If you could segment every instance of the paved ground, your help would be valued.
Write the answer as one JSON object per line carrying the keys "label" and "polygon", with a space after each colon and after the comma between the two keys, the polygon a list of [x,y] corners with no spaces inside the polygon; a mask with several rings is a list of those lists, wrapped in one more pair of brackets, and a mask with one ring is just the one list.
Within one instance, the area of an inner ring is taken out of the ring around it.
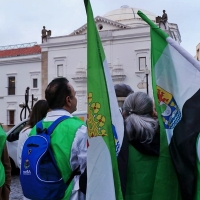
{"label": "paved ground", "polygon": [[19,175],[13,175],[12,178],[11,187],[10,200],[23,200],[23,197],[20,183],[19,179]]}

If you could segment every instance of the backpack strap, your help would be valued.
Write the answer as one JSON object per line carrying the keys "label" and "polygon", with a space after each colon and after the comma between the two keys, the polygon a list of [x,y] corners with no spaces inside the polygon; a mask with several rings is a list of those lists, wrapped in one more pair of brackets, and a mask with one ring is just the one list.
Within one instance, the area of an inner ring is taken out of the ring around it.
{"label": "backpack strap", "polygon": [[74,177],[74,176],[79,175],[81,174],[80,169],[80,164],[72,173],[66,183],[66,185],[69,185]]}
{"label": "backpack strap", "polygon": [[71,118],[68,116],[62,116],[60,117],[51,124],[47,130],[47,134],[50,135],[51,135],[53,131],[59,123],[66,119]]}
{"label": "backpack strap", "polygon": [[43,132],[44,132],[42,122],[42,120],[36,123],[36,128],[37,134],[39,134]]}
{"label": "backpack strap", "polygon": [[[50,135],[51,135],[51,134],[58,124],[64,120],[69,118],[69,116],[62,116],[60,117],[52,123],[48,129],[47,130],[47,134]],[[72,173],[69,178],[66,182],[66,185],[69,185],[74,177],[74,176],[79,175],[81,174],[80,170],[80,166],[78,166]],[[54,159],[54,156],[53,157]]]}
{"label": "backpack strap", "polygon": [[43,129],[43,126],[42,121],[44,120],[39,121],[36,125],[36,129],[38,133],[46,132],[48,134],[46,135],[51,135],[53,131],[59,123],[63,121],[64,120],[69,118],[69,116],[62,116],[60,117],[51,124],[48,129]]}
{"label": "backpack strap", "polygon": [[[62,116],[60,117],[52,123],[46,131],[47,135],[49,135],[50,136],[58,124],[64,120],[70,118],[69,116]],[[66,183],[66,185],[69,185],[74,177],[74,176],[79,175],[81,174],[80,170],[80,166],[78,166],[72,173]],[[46,130],[43,130],[42,120],[40,121],[36,124],[36,129],[40,129],[41,131],[42,132]],[[51,151],[48,152],[50,153],[53,160],[53,162],[57,168],[57,165],[54,157]]]}

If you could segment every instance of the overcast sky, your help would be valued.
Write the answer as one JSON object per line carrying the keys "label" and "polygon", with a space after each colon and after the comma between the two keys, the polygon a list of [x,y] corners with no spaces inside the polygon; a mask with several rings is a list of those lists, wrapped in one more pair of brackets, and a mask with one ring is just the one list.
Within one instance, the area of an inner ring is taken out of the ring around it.
{"label": "overcast sky", "polygon": [[[52,36],[57,36],[70,34],[74,30],[86,23],[86,15],[83,0],[10,0],[0,0],[0,46],[19,44],[23,43],[36,42],[40,45],[41,39],[41,30],[44,25],[47,30],[52,30]],[[200,0],[91,0],[94,16],[98,15],[102,16],[108,12],[119,8],[123,5],[147,10],[153,13],[157,16],[162,14],[162,10],[165,9],[168,15],[168,20],[169,22],[178,24],[179,30],[181,35],[182,41],[181,45],[190,53],[194,56],[195,54],[196,46],[200,41]]]}

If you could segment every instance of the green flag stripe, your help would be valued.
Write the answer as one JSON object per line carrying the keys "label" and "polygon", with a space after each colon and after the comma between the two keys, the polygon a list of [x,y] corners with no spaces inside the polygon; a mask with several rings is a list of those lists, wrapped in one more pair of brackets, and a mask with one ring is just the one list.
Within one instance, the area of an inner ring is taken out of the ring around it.
{"label": "green flag stripe", "polygon": [[[159,121],[161,128],[161,141],[167,144],[166,136],[165,131],[161,117],[161,115],[158,102],[156,86],[155,67],[156,64],[160,58],[168,44],[166,40],[166,38],[169,36],[163,31],[148,18],[140,11],[138,11],[138,15],[148,24],[150,25],[151,43],[151,68],[153,92],[154,96],[155,104],[158,114]],[[162,149],[162,144],[161,146],[161,151]],[[165,138],[162,138],[163,137]]]}

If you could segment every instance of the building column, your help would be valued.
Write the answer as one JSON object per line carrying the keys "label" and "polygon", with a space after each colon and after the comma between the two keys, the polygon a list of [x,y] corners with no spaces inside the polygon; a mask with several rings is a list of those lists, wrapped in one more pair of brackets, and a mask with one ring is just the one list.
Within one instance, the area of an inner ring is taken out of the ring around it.
{"label": "building column", "polygon": [[46,52],[42,52],[41,55],[42,62],[40,63],[42,63],[41,70],[41,95],[42,99],[45,99],[45,90],[48,84],[48,51],[44,51]]}

